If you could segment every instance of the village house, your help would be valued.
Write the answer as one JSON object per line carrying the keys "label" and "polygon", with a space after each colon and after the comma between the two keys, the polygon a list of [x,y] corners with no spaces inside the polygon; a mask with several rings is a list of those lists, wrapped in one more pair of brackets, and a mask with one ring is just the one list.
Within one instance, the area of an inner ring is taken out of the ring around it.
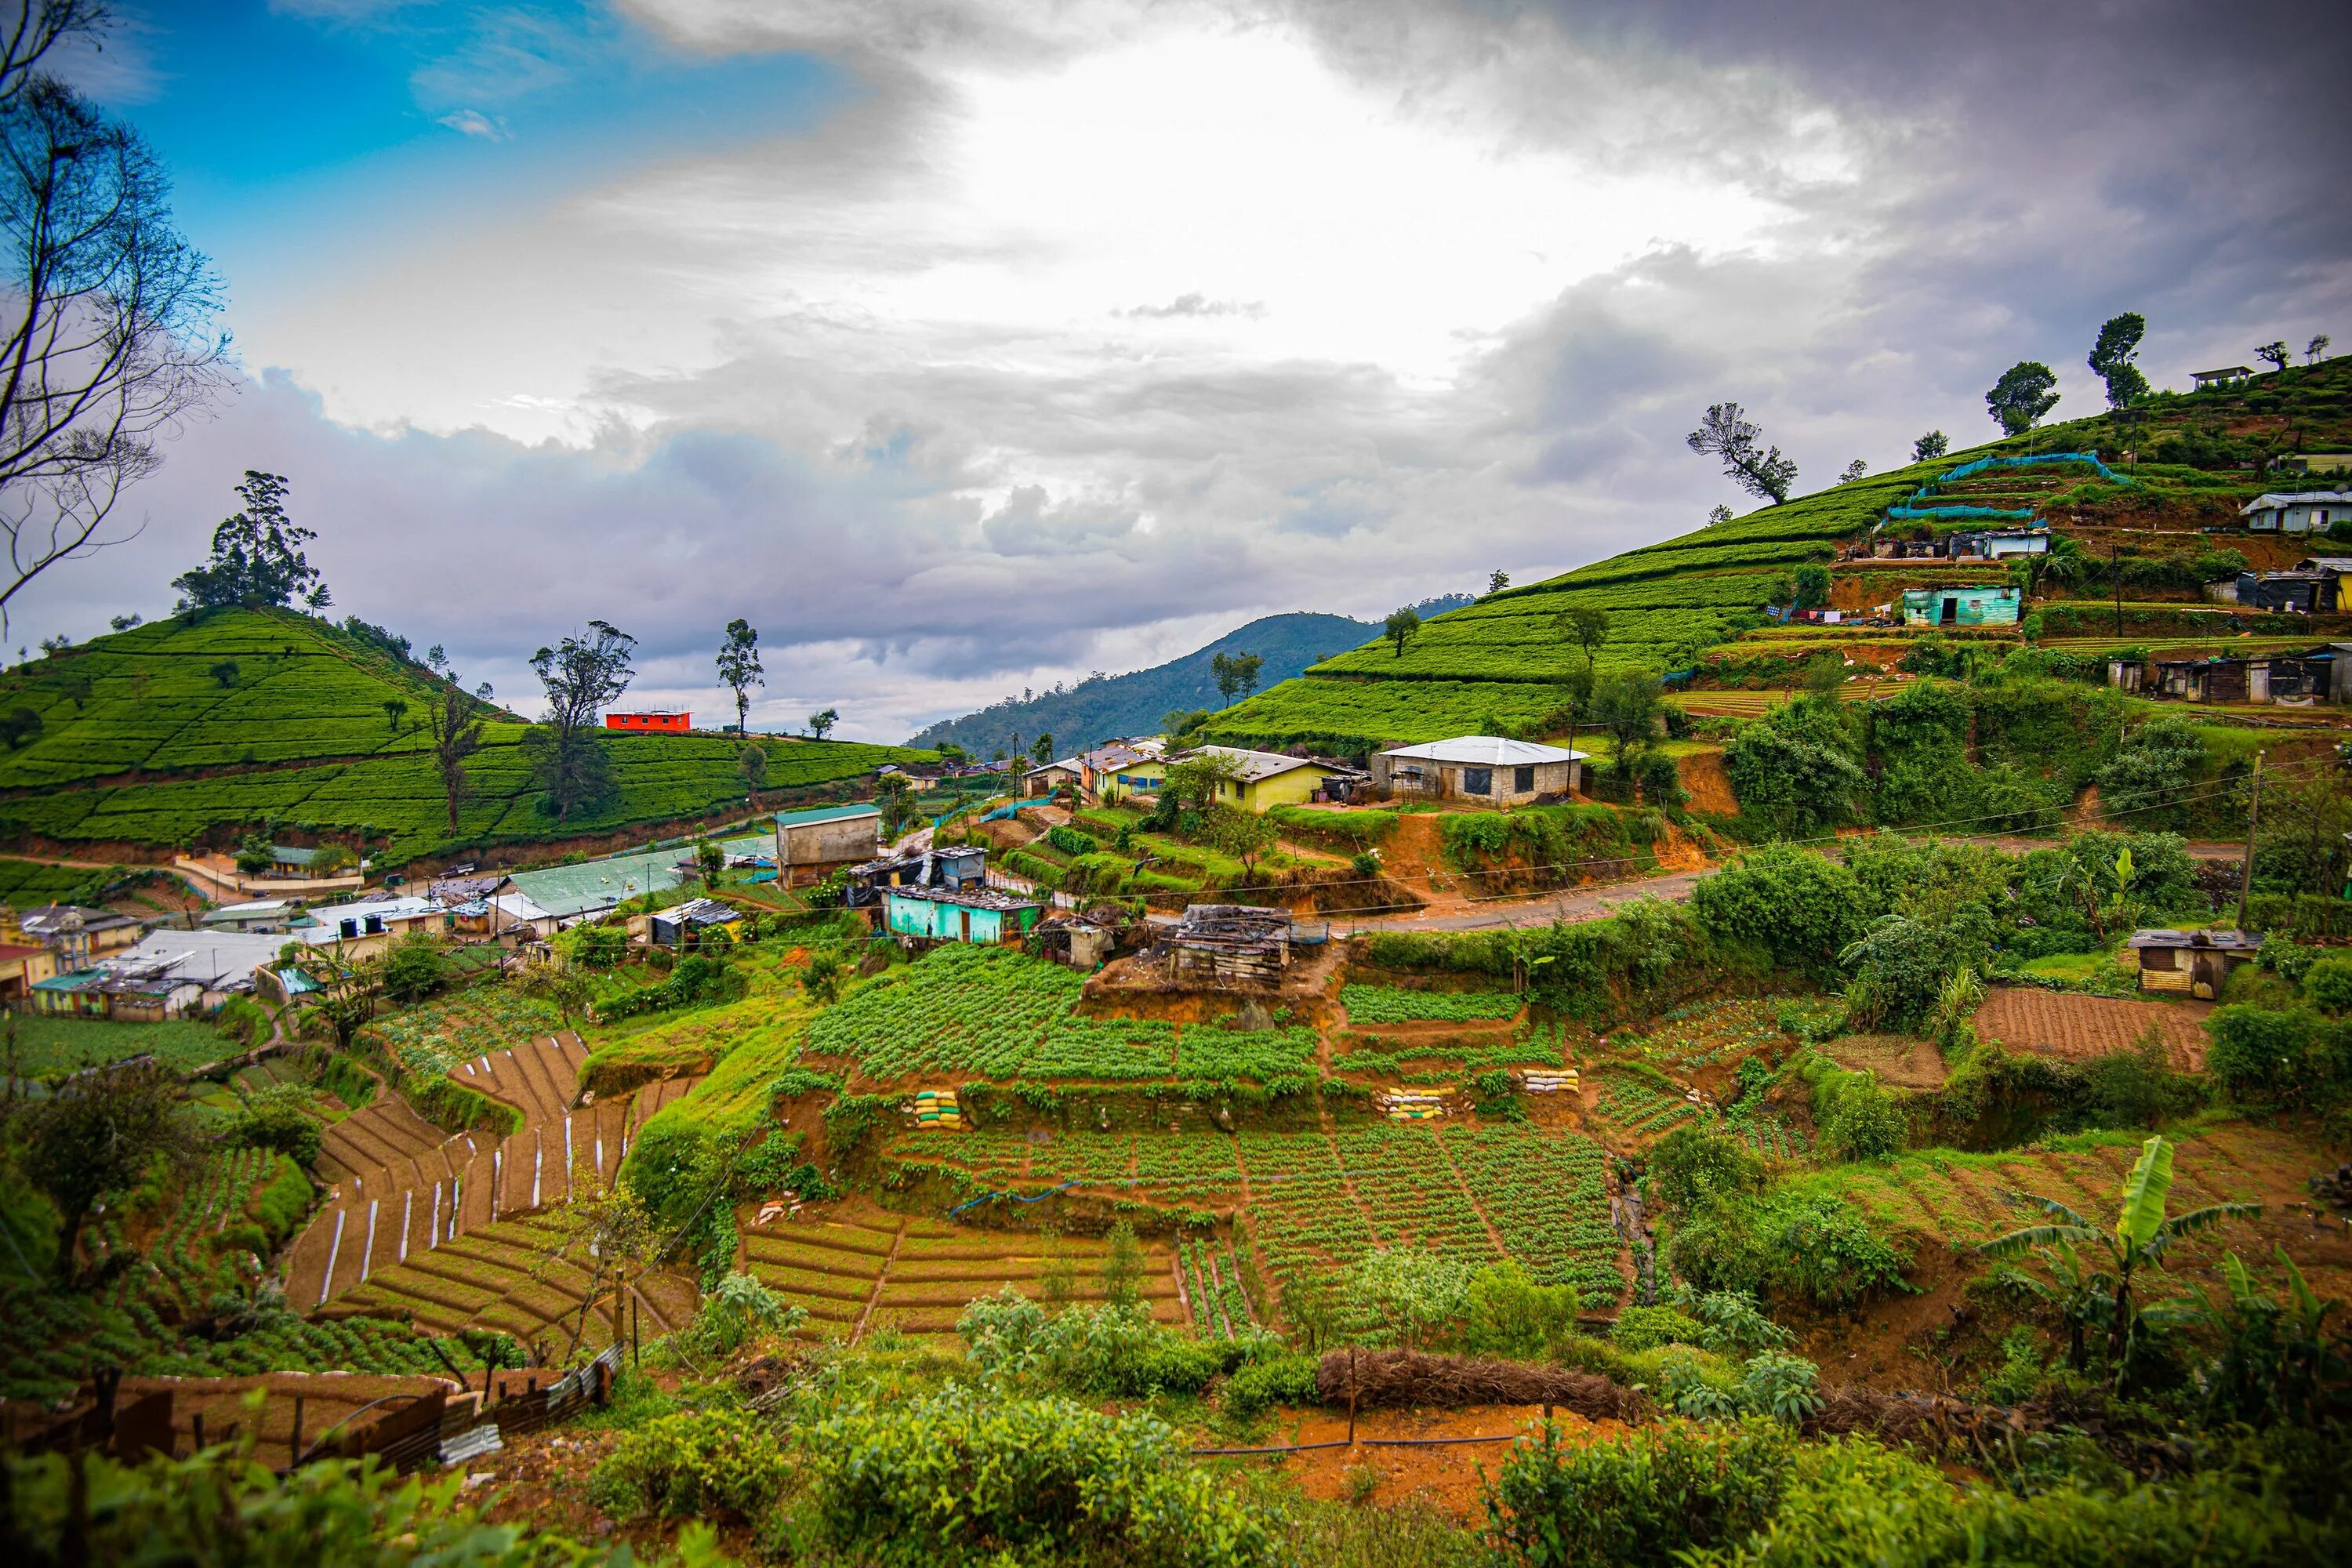
{"label": "village house", "polygon": [[0,1005],[21,1006],[31,999],[35,986],[53,977],[58,971],[58,955],[44,940],[26,932],[16,921],[0,918]]}
{"label": "village house", "polygon": [[648,926],[649,940],[653,944],[679,950],[698,940],[705,931],[739,923],[742,917],[739,910],[717,900],[699,898],[652,913]]}
{"label": "village house", "polygon": [[881,813],[877,805],[867,804],[821,806],[778,813],[774,818],[778,878],[782,886],[806,885],[821,880],[832,871],[875,859],[880,848]]}
{"label": "village house", "polygon": [[2343,702],[2352,696],[2345,688],[2352,673],[2352,645],[2338,645],[2325,648],[2248,657],[2220,656],[2154,660],[2144,666],[2110,660],[2110,682],[2126,690],[2144,690],[2148,696],[2203,703]]}
{"label": "village house", "polygon": [[1211,745],[1194,748],[1181,754],[1180,760],[1217,757],[1227,759],[1236,768],[1238,775],[1219,783],[1216,796],[1217,802],[1261,813],[1276,805],[1307,804],[1336,780],[1343,784],[1361,775],[1339,764],[1246,749]]}
{"label": "village house", "polygon": [[892,887],[916,887],[957,889],[984,886],[986,848],[976,845],[928,849],[913,854],[882,858],[845,870],[845,905],[851,909],[881,909],[883,890]]}
{"label": "village house", "polygon": [[1071,757],[1055,761],[1036,767],[1025,774],[1023,781],[1023,795],[1034,798],[1050,795],[1066,786],[1079,787],[1084,778],[1084,770],[1078,758]]}
{"label": "village house", "polygon": [[2253,374],[2250,366],[2236,365],[2190,373],[2193,391],[2229,386],[2248,380]]}
{"label": "village house", "polygon": [[152,1022],[219,1006],[232,995],[252,991],[256,970],[273,962],[287,939],[278,934],[205,931],[161,931],[82,971],[51,975],[32,986],[33,1008],[45,1014],[107,1018],[127,1022]]}
{"label": "village house", "polygon": [[2021,593],[2016,586],[1948,587],[1905,590],[1902,595],[1904,624],[1913,626],[1974,626],[2018,624]]}
{"label": "village house", "polygon": [[202,923],[208,928],[242,931],[283,932],[301,911],[301,906],[292,899],[278,898],[247,901],[215,908],[202,916]]}
{"label": "village house", "polygon": [[429,931],[441,927],[441,910],[428,899],[412,895],[361,900],[309,910],[308,921],[292,926],[290,936],[309,946],[335,946],[346,961],[373,956],[383,951],[394,940],[421,927]]}
{"label": "village house", "polygon": [[2051,535],[2046,528],[2018,528],[1958,531],[1948,538],[1949,553],[1954,560],[1969,558],[1996,560],[2047,553]]}
{"label": "village house", "polygon": [[145,933],[145,924],[137,919],[107,909],[54,904],[27,910],[16,921],[24,936],[47,946],[57,956],[61,973],[85,968],[107,953],[136,944]]}
{"label": "village house", "polygon": [[984,888],[892,887],[881,890],[885,904],[885,928],[908,948],[951,941],[985,945],[1020,942],[1043,916],[1042,905]]}
{"label": "village house", "polygon": [[2273,460],[2272,468],[2277,471],[2302,473],[2339,473],[2352,470],[2352,453],[2299,453],[2282,455]]}
{"label": "village house", "polygon": [[2300,533],[2327,531],[2334,523],[2352,520],[2352,492],[2330,490],[2285,493],[2265,493],[2246,503],[2241,510],[2248,531]]}
{"label": "village house", "polygon": [[2155,929],[2134,931],[2126,945],[2135,952],[2138,961],[2138,988],[2147,991],[2184,994],[2208,1001],[2220,995],[2231,970],[2254,960],[2263,940],[2260,934],[2229,930],[2184,931]]}
{"label": "village house", "polygon": [[2332,614],[2339,607],[2339,573],[2300,569],[2291,571],[2242,573],[2235,580],[2232,602],[2246,609],[2271,613]]}
{"label": "village house", "polygon": [[1399,795],[1474,799],[1501,805],[1523,804],[1545,798],[1563,798],[1581,785],[1581,765],[1590,754],[1576,750],[1496,737],[1474,735],[1382,751],[1370,758],[1370,789]]}
{"label": "village house", "polygon": [[604,724],[607,730],[646,732],[663,732],[684,733],[691,731],[691,714],[686,710],[656,710],[629,712],[614,711],[605,714]]}

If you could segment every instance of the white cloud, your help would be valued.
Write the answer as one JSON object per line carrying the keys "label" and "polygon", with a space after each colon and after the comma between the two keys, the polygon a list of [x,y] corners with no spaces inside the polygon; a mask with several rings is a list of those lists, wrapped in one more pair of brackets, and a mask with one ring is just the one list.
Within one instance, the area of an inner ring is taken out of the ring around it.
{"label": "white cloud", "polygon": [[464,109],[438,117],[436,122],[467,137],[494,142],[507,140],[509,135],[504,119],[488,115],[474,109]]}

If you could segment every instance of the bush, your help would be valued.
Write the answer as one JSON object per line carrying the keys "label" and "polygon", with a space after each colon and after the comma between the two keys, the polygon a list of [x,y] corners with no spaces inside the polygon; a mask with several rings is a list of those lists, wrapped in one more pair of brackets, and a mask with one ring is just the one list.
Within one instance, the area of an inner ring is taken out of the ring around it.
{"label": "bush", "polygon": [[257,1217],[274,1243],[291,1236],[308,1216],[315,1194],[307,1174],[289,1157],[281,1153],[273,1163],[270,1179],[255,1202]]}
{"label": "bush", "polygon": [[323,1137],[321,1123],[310,1113],[307,1092],[289,1085],[259,1089],[249,1096],[228,1129],[227,1140],[235,1145],[275,1149],[305,1166],[317,1162]]}
{"label": "bush", "polygon": [[1236,1370],[1223,1386],[1222,1405],[1227,1415],[1245,1420],[1272,1405],[1310,1406],[1319,1404],[1318,1379],[1319,1358],[1311,1354],[1274,1356],[1252,1362]]}
{"label": "bush", "polygon": [[2234,1100],[2260,1102],[2286,1099],[2299,1090],[2305,1074],[2305,1057],[2314,1034],[2312,1016],[2299,1011],[2276,1011],[2234,1004],[2216,1009],[2207,1022],[2213,1041],[2207,1054],[2207,1069]]}
{"label": "bush", "polygon": [[1067,1399],[993,1401],[968,1388],[952,1388],[923,1400],[849,1410],[818,1422],[808,1437],[809,1467],[816,1481],[814,1527],[825,1544],[856,1561],[894,1564],[1034,1562],[1062,1557],[1207,1568],[1251,1568],[1280,1555],[1273,1530],[1238,1495],[1188,1461],[1174,1429],[1147,1415],[1110,1416]]}
{"label": "bush", "polygon": [[1528,1361],[1549,1358],[1561,1342],[1574,1333],[1580,1303],[1573,1286],[1540,1286],[1517,1263],[1507,1263],[1480,1269],[1469,1281],[1461,1337],[1462,1348],[1470,1354]]}
{"label": "bush", "polygon": [[1542,1568],[1590,1563],[1673,1565],[1686,1552],[1738,1545],[1769,1522],[1790,1478],[1796,1444],[1783,1427],[1767,1422],[1738,1427],[1702,1427],[1669,1422],[1624,1437],[1563,1446],[1549,1426],[1543,1443],[1514,1449],[1486,1499],[1491,1533],[1514,1559]]}
{"label": "bush", "polygon": [[1744,943],[1763,950],[1780,966],[1819,975],[1833,973],[1837,957],[1860,933],[1861,890],[1853,873],[1843,866],[1794,847],[1773,846],[1751,854],[1694,887],[1690,903],[1702,929],[1717,941]]}
{"label": "bush", "polygon": [[1673,1236],[1666,1250],[1674,1273],[1704,1290],[1743,1290],[1760,1296],[1806,1300],[1822,1306],[1844,1306],[1881,1289],[1903,1289],[1902,1269],[1908,1259],[1879,1235],[1862,1212],[1836,1194],[1783,1192],[1751,1199],[1717,1200],[1707,1205]]}
{"label": "bush", "polygon": [[1670,1306],[1633,1306],[1621,1307],[1611,1334],[1612,1341],[1627,1353],[1653,1350],[1667,1344],[1702,1345],[1706,1328],[1698,1321]]}
{"label": "bush", "polygon": [[1906,1119],[1890,1093],[1874,1079],[1865,1079],[1843,1086],[1835,1097],[1823,1131],[1824,1142],[1839,1159],[1853,1161],[1882,1159],[1891,1156],[1903,1146],[1907,1131]]}
{"label": "bush", "polygon": [[778,1439],[766,1426],[744,1413],[724,1407],[660,1416],[623,1436],[611,1456],[596,1468],[591,1485],[591,1500],[623,1521],[648,1516],[696,1517],[722,1512],[751,1520],[764,1511],[788,1477],[790,1467]]}
{"label": "bush", "polygon": [[448,971],[439,941],[428,931],[413,931],[390,945],[382,963],[382,985],[384,995],[395,1004],[407,1005],[421,1001],[441,988],[447,982]]}
{"label": "bush", "polygon": [[1659,1204],[1674,1213],[1690,1212],[1712,1198],[1760,1190],[1764,1175],[1763,1163],[1743,1140],[1708,1131],[1702,1124],[1685,1122],[1659,1140],[1650,1150],[1648,1174],[1652,1194]]}
{"label": "bush", "polygon": [[2310,965],[2303,983],[2305,995],[2313,1005],[2332,1015],[2340,1015],[2352,1010],[2352,957],[2336,955],[2321,959]]}
{"label": "bush", "polygon": [[752,1275],[732,1271],[721,1278],[705,1299],[693,1321],[678,1334],[679,1348],[696,1358],[719,1360],[730,1356],[750,1342],[792,1332],[806,1321],[806,1309],[787,1303]]}

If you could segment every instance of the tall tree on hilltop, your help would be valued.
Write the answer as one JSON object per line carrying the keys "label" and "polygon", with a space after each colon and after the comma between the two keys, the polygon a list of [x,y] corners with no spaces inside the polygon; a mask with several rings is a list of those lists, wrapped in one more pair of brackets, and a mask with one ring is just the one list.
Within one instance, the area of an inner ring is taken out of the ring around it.
{"label": "tall tree on hilltop", "polygon": [[1760,426],[1747,419],[1739,403],[1725,402],[1708,406],[1698,428],[1686,436],[1686,443],[1696,454],[1717,457],[1723,464],[1723,472],[1751,495],[1776,504],[1785,501],[1797,476],[1797,466],[1775,446],[1766,447]]}
{"label": "tall tree on hilltop", "polygon": [[759,632],[743,618],[736,618],[727,625],[716,662],[720,679],[733,693],[738,714],[738,733],[742,734],[748,731],[748,691],[753,685],[764,685],[764,673],[758,649]]}
{"label": "tall tree on hilltop", "polygon": [[603,620],[591,620],[588,635],[568,634],[556,647],[541,647],[529,661],[546,689],[548,718],[526,735],[523,743],[544,793],[541,808],[562,821],[575,808],[601,804],[616,792],[609,760],[592,734],[600,710],[625,692],[635,674],[629,663],[635,639]]}
{"label": "tall tree on hilltop", "polygon": [[0,21],[0,525],[8,558],[0,580],[0,630],[17,594],[55,563],[126,542],[137,529],[109,534],[106,525],[125,491],[161,465],[156,441],[220,386],[228,339],[212,329],[222,298],[211,264],[173,228],[166,173],[142,138],[40,68],[50,48],[68,37],[95,41],[108,21],[93,0],[21,0],[14,21]]}
{"label": "tall tree on hilltop", "polygon": [[806,724],[815,739],[824,740],[831,729],[838,723],[839,716],[836,709],[829,707],[810,715]]}
{"label": "tall tree on hilltop", "polygon": [[2307,342],[2305,350],[2307,363],[2315,364],[2326,356],[2326,353],[2332,342],[2332,339],[2326,332],[2314,335]]}
{"label": "tall tree on hilltop", "polygon": [[2146,331],[2145,319],[2137,312],[2123,312],[2107,320],[2102,326],[2087,358],[2088,367],[2104,381],[2110,409],[2122,410],[2145,397],[2150,389],[2145,376],[2133,363]]}
{"label": "tall tree on hilltop", "polygon": [[1555,627],[1566,637],[1578,645],[1583,652],[1587,672],[1591,672],[1598,647],[1606,641],[1612,621],[1607,611],[1595,605],[1573,600],[1554,617]]}
{"label": "tall tree on hilltop", "polygon": [[2276,340],[2258,347],[2254,352],[2256,357],[2271,364],[2274,370],[2282,374],[2291,363],[2292,352],[2283,340]]}
{"label": "tall tree on hilltop", "polygon": [[237,489],[246,509],[222,521],[214,532],[208,563],[175,578],[172,585],[183,595],[183,608],[206,609],[230,607],[257,608],[286,606],[299,597],[313,610],[323,609],[332,602],[321,574],[309,563],[303,547],[318,536],[291,521],[285,506],[289,483],[283,476],[248,469]]}
{"label": "tall tree on hilltop", "polygon": [[445,682],[433,695],[426,707],[425,714],[436,771],[445,793],[448,830],[457,833],[461,803],[472,793],[465,762],[480,748],[488,716],[479,702],[465,695],[453,672],[445,674]]}
{"label": "tall tree on hilltop", "polygon": [[1393,644],[1395,657],[1401,658],[1407,641],[1420,631],[1422,621],[1417,610],[1409,605],[1393,611],[1386,617],[1383,626],[1383,636]]}
{"label": "tall tree on hilltop", "polygon": [[1987,409],[2010,437],[2030,432],[2059,401],[2054,375],[2046,364],[2037,362],[2020,362],[2005,372],[1986,395]]}
{"label": "tall tree on hilltop", "polygon": [[1213,657],[1212,667],[1213,679],[1227,707],[1232,706],[1238,697],[1244,698],[1254,691],[1264,664],[1263,657],[1250,653],[1228,654],[1221,652]]}
{"label": "tall tree on hilltop", "polygon": [[1948,437],[1939,428],[1928,432],[1915,440],[1913,451],[1913,462],[1923,462],[1939,458],[1947,455],[1949,448]]}

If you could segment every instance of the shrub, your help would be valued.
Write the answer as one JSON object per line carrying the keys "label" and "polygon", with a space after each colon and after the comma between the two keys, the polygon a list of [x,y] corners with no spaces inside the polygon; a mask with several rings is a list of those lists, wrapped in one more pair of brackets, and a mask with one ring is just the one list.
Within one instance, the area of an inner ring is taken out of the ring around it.
{"label": "shrub", "polygon": [[308,1177],[291,1158],[280,1153],[273,1163],[270,1178],[255,1203],[258,1219],[275,1243],[293,1234],[308,1215],[315,1194]]}
{"label": "shrub", "polygon": [[787,1479],[790,1466],[775,1436],[765,1425],[741,1412],[723,1407],[660,1416],[624,1435],[610,1457],[597,1468],[591,1484],[591,1500],[622,1520],[648,1516],[699,1517],[719,1511],[752,1519],[764,1510]]}
{"label": "shrub", "polygon": [[1621,1307],[1610,1337],[1615,1344],[1627,1352],[1636,1352],[1671,1344],[1700,1345],[1703,1342],[1705,1328],[1698,1321],[1670,1306],[1634,1306]]}
{"label": "shrub", "polygon": [[751,1341],[791,1332],[806,1321],[806,1310],[796,1304],[789,1304],[752,1275],[732,1271],[721,1278],[705,1299],[693,1321],[678,1334],[679,1348],[699,1359],[725,1359]]}
{"label": "shrub", "polygon": [[321,1123],[310,1111],[307,1092],[290,1086],[278,1086],[253,1092],[228,1129],[228,1141],[235,1145],[275,1149],[304,1165],[316,1163],[323,1139]]}
{"label": "shrub", "polygon": [[2313,1035],[2312,1016],[2297,1011],[2277,1011],[2234,1004],[2217,1009],[2207,1022],[2213,1041],[2207,1054],[2207,1068],[2234,1100],[2265,1101],[2287,1098],[2300,1087],[2305,1070],[2305,1058]]}
{"label": "shrub", "polygon": [[2321,959],[2310,965],[2303,983],[2305,995],[2313,1005],[2332,1015],[2340,1015],[2352,1010],[2352,957],[2336,955]]}
{"label": "shrub", "polygon": [[1690,902],[1702,929],[1715,939],[1748,944],[1762,950],[1781,966],[1818,974],[1832,973],[1836,958],[1860,932],[1860,889],[1850,869],[1803,849],[1774,845],[1747,857],[1694,887]]}
{"label": "shrub", "polygon": [[1763,1163],[1743,1140],[1709,1131],[1698,1123],[1684,1123],[1662,1137],[1650,1150],[1649,1180],[1654,1200],[1673,1212],[1689,1212],[1712,1197],[1761,1190],[1764,1173]]}
{"label": "shrub", "polygon": [[1902,1288],[1902,1269],[1907,1259],[1874,1229],[1862,1212],[1834,1194],[1782,1192],[1753,1199],[1717,1200],[1709,1204],[1672,1237],[1667,1252],[1675,1273],[1703,1289],[1732,1289],[1809,1300],[1822,1306],[1843,1306],[1880,1289]]}
{"label": "shrub", "polygon": [[1244,1420],[1273,1405],[1311,1406],[1320,1402],[1317,1380],[1320,1359],[1311,1353],[1275,1356],[1249,1363],[1234,1372],[1223,1387],[1222,1406],[1228,1415]]}
{"label": "shrub", "polygon": [[428,931],[413,931],[390,945],[382,962],[382,985],[384,995],[395,1004],[405,1005],[418,1002],[440,989],[447,981],[447,968],[439,941]]}
{"label": "shrub", "polygon": [[1670,1565],[1682,1562],[1684,1553],[1737,1545],[1769,1523],[1788,1483],[1795,1445],[1785,1430],[1771,1423],[1713,1429],[1669,1422],[1626,1436],[1564,1447],[1549,1426],[1543,1443],[1514,1449],[1486,1498],[1490,1531],[1507,1553],[1538,1568],[1589,1563]]}
{"label": "shrub", "polygon": [[854,1560],[889,1564],[1032,1561],[1059,1555],[1204,1568],[1250,1568],[1278,1557],[1274,1531],[1236,1493],[1186,1460],[1175,1431],[1148,1415],[1110,1416],[1067,1399],[995,1401],[966,1388],[952,1388],[923,1400],[849,1410],[817,1423],[808,1438],[809,1466],[816,1480],[814,1527],[826,1544]]}
{"label": "shrub", "polygon": [[1880,1159],[1891,1156],[1902,1147],[1907,1131],[1906,1118],[1890,1093],[1872,1079],[1845,1085],[1836,1096],[1823,1131],[1824,1142],[1838,1158],[1851,1161]]}
{"label": "shrub", "polygon": [[1526,1361],[1546,1358],[1574,1331],[1581,1303],[1573,1286],[1540,1286],[1516,1262],[1481,1268],[1469,1281],[1461,1337],[1463,1349],[1472,1354]]}

